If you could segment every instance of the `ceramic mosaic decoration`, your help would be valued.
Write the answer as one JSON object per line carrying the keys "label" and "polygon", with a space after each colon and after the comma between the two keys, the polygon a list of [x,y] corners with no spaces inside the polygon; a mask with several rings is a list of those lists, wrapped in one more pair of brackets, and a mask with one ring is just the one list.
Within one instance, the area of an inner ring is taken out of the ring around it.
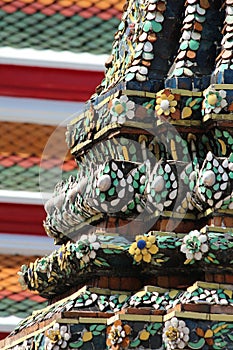
{"label": "ceramic mosaic decoration", "polygon": [[57,183],[52,197],[45,206],[47,217],[43,225],[46,231],[60,247],[49,255],[23,266],[19,273],[22,286],[37,291],[40,295],[49,299],[48,307],[34,313],[22,322],[2,344],[2,349],[37,349],[41,350],[60,349],[107,349],[111,350],[132,349],[233,349],[233,132],[233,114],[232,33],[233,1],[184,0],[130,0],[125,4],[124,12],[113,42],[112,52],[106,63],[105,77],[87,103],[82,113],[74,118],[67,127],[66,141],[77,163],[77,172],[67,180]]}

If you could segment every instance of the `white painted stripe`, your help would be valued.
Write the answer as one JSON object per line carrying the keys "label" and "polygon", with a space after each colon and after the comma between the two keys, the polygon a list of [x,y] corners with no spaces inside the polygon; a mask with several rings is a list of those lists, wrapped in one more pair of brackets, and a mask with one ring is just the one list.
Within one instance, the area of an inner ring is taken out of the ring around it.
{"label": "white painted stripe", "polygon": [[0,317],[0,332],[9,332],[13,331],[19,322],[23,319],[15,316],[10,316],[8,317]]}
{"label": "white painted stripe", "polygon": [[22,122],[35,123],[45,125],[54,125],[67,126],[68,122],[74,118],[74,114],[79,114],[83,109],[85,103],[63,101],[49,100],[26,98],[4,97],[0,97],[0,121],[15,122]]}
{"label": "white painted stripe", "polygon": [[30,48],[24,48],[18,49],[10,47],[0,47],[0,63],[5,64],[9,64],[29,66],[47,67],[56,68],[61,68],[82,70],[95,71],[104,71],[104,64],[108,56],[109,55],[96,55],[88,53],[74,53],[67,51],[58,51],[60,52],[49,50],[37,50]]}
{"label": "white painted stripe", "polygon": [[51,198],[52,194],[51,193],[39,192],[18,191],[2,190],[0,190],[0,203],[6,203],[25,204],[44,205],[45,201],[46,201]]}
{"label": "white painted stripe", "polygon": [[16,254],[28,256],[35,255],[42,256],[47,255],[51,253],[59,247],[55,246],[52,238],[45,236],[34,236],[30,235],[14,234],[0,233],[0,254],[8,254],[12,255]]}

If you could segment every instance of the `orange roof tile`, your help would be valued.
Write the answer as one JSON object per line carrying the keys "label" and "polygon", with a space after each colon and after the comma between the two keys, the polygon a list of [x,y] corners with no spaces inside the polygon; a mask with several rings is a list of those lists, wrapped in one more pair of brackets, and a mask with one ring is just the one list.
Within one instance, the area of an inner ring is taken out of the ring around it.
{"label": "orange roof tile", "polygon": [[19,271],[22,264],[28,264],[30,261],[35,260],[35,256],[6,255],[0,255],[0,310],[1,316],[8,316],[12,315],[20,317],[25,317],[31,313],[31,309],[29,306],[38,308],[38,306],[42,308],[47,304],[46,300],[33,292],[29,291],[30,290],[23,291],[18,281],[18,276],[17,272]]}
{"label": "orange roof tile", "polygon": [[117,29],[122,14],[123,6],[126,0],[0,0],[0,26],[2,39],[0,43],[0,46],[8,46],[16,48],[33,48],[37,50],[44,50],[49,49],[58,51],[87,52],[95,54],[106,54],[111,52],[112,43],[112,39]]}
{"label": "orange roof tile", "polygon": [[[69,177],[77,167],[75,160],[72,158],[65,142],[65,134],[66,128],[62,127],[58,128],[54,126],[41,125],[26,123],[4,122],[0,122],[1,135],[0,142],[0,189],[40,191],[40,175],[44,185],[50,179],[53,183],[54,172],[62,174],[62,177]],[[55,184],[55,182],[50,188],[44,189],[44,191],[52,192]],[[46,172],[49,168],[50,172]]]}

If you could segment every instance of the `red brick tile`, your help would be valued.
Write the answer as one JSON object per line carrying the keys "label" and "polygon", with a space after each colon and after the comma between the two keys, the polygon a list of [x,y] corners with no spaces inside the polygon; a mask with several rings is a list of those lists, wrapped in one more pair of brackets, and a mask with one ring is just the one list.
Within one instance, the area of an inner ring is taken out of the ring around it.
{"label": "red brick tile", "polygon": [[120,288],[121,290],[130,291],[136,291],[142,287],[142,283],[141,282],[138,278],[134,277],[122,277],[120,280]]}
{"label": "red brick tile", "polygon": [[133,314],[138,315],[136,314],[141,315],[147,315],[151,314],[151,310],[152,312],[151,308],[147,307],[143,308],[145,307],[141,308],[126,308],[124,311],[125,314]]}
{"label": "red brick tile", "polygon": [[233,284],[233,274],[225,274],[225,283],[228,283]]}
{"label": "red brick tile", "polygon": [[153,310],[151,313],[151,314],[156,315],[163,315],[167,312],[164,310]]}
{"label": "red brick tile", "polygon": [[214,313],[219,314],[228,314],[232,315],[233,313],[233,306],[226,306],[222,305],[224,306],[216,305],[211,305],[210,308],[210,312],[214,314]]}
{"label": "red brick tile", "polygon": [[205,281],[208,282],[213,282],[214,279],[213,274],[206,272],[205,273]]}
{"label": "red brick tile", "polygon": [[213,277],[213,282],[218,283],[224,283],[225,282],[225,278],[224,275],[219,273],[220,274],[214,274]]}
{"label": "red brick tile", "polygon": [[109,288],[109,278],[105,276],[101,276],[99,280],[99,287],[102,288]]}
{"label": "red brick tile", "polygon": [[158,276],[157,281],[159,286],[161,287],[165,287],[165,288],[169,287],[169,280],[168,276]]}
{"label": "red brick tile", "polygon": [[115,290],[119,290],[120,288],[120,278],[116,277],[110,277],[109,280],[109,288]]}
{"label": "red brick tile", "polygon": [[206,304],[183,304],[182,306],[182,310],[187,311],[196,312],[205,313],[209,313],[210,311],[210,305]]}

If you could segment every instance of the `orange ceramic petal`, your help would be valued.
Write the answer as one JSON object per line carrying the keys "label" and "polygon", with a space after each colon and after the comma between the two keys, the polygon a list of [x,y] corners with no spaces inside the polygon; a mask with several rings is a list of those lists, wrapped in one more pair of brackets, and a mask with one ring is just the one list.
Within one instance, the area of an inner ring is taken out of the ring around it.
{"label": "orange ceramic petal", "polygon": [[123,327],[127,335],[129,335],[131,332],[131,327],[130,326],[126,324],[127,325],[123,325],[125,326]]}
{"label": "orange ceramic petal", "polygon": [[128,337],[127,337],[125,338],[124,338],[121,344],[122,349],[123,348],[127,348],[128,347],[130,342]]}
{"label": "orange ceramic petal", "polygon": [[109,334],[111,330],[111,326],[107,327],[107,331],[106,329],[107,334]]}
{"label": "orange ceramic petal", "polygon": [[121,320],[116,320],[114,323],[115,328],[116,327],[119,326],[123,325],[122,324]]}
{"label": "orange ceramic petal", "polygon": [[109,346],[113,345],[111,343],[111,341],[108,337],[106,341],[107,346],[111,347]]}

